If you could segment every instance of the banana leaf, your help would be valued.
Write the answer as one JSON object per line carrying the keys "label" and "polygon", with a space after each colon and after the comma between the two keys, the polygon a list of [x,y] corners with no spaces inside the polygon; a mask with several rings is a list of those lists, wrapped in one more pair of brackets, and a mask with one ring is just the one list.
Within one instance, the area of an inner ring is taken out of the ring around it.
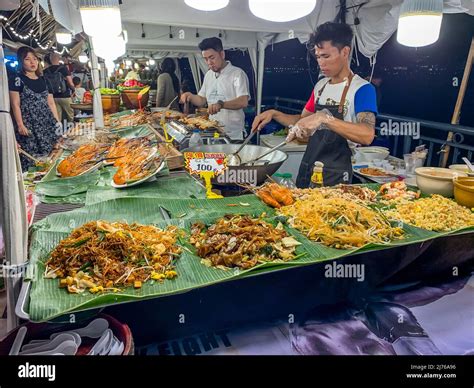
{"label": "banana leaf", "polygon": [[[89,221],[98,220],[136,222],[164,227],[169,224],[176,225],[188,232],[193,222],[200,221],[209,224],[226,214],[248,214],[259,217],[264,212],[269,221],[275,224],[280,220],[273,211],[252,195],[235,198],[226,198],[218,200],[196,199],[138,198],[124,198],[108,200],[65,213],[52,214],[33,226],[30,253],[30,262],[26,279],[33,282],[30,295],[29,313],[33,321],[46,321],[67,313],[122,302],[162,296],[185,292],[195,288],[202,287],[241,276],[246,276],[254,271],[262,273],[291,267],[297,265],[305,265],[339,258],[356,253],[386,249],[408,244],[418,243],[453,233],[472,233],[474,228],[448,233],[438,233],[426,231],[406,225],[403,226],[406,233],[405,239],[382,245],[368,245],[359,249],[343,250],[334,249],[309,241],[305,236],[289,227],[285,227],[287,231],[302,243],[297,253],[303,255],[294,261],[263,263],[247,271],[237,269],[227,270],[205,267],[185,238],[181,238],[179,243],[184,247],[183,252],[176,265],[178,278],[161,283],[148,282],[139,290],[128,288],[119,293],[95,295],[86,292],[81,295],[68,294],[66,290],[58,288],[58,280],[43,279],[44,263],[50,253],[63,238],[67,237],[73,229]],[[162,218],[161,206],[170,212],[172,218],[167,221]]]}
{"label": "banana leaf", "polygon": [[113,199],[124,198],[205,198],[205,188],[196,182],[193,178],[186,174],[175,176],[161,177],[157,181],[145,183],[136,187],[132,187],[124,190],[119,190],[105,186],[95,186],[88,189],[85,202],[87,206]]}
{"label": "banana leaf", "polygon": [[[175,205],[173,201],[158,199],[130,199],[126,198],[103,202],[69,212],[51,215],[34,225],[32,233],[32,241],[30,249],[30,263],[26,279],[33,282],[30,295],[29,313],[33,321],[42,321],[49,320],[68,312],[92,308],[114,303],[153,297],[181,292],[227,280],[240,275],[247,271],[235,270],[226,271],[219,269],[206,267],[188,246],[177,261],[176,268],[179,276],[175,279],[166,281],[162,283],[154,282],[148,282],[140,289],[127,288],[123,292],[108,294],[94,295],[87,292],[81,295],[73,295],[58,287],[58,280],[43,279],[44,267],[44,262],[55,246],[75,228],[91,220],[103,219],[113,221],[139,222],[145,224],[154,224],[160,227],[166,227],[170,222],[188,230],[193,221],[192,219],[174,219],[170,221],[164,221],[159,208],[164,205],[174,213],[192,205],[197,209],[203,209],[203,215],[207,214],[210,209],[215,206],[214,201],[202,200],[185,200],[186,204]],[[225,213],[221,210],[221,214],[216,214],[212,216],[200,217],[203,221],[211,222]],[[232,203],[228,200],[223,200],[222,207],[227,211],[226,203]],[[261,208],[251,213],[261,213]],[[232,207],[233,212],[237,213],[236,209]],[[181,241],[183,245],[187,245],[185,241]],[[264,204],[259,207],[265,208]]]}

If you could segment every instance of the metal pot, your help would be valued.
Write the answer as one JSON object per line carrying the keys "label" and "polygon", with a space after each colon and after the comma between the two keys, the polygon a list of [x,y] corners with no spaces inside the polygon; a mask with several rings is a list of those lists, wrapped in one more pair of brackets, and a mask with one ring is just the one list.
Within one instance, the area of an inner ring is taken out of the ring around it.
{"label": "metal pot", "polygon": [[[261,159],[262,165],[247,166],[243,165],[239,166],[228,166],[228,170],[222,175],[214,179],[213,183],[221,185],[254,184],[258,185],[264,182],[267,178],[275,173],[287,159],[288,155],[284,152],[278,150]],[[188,148],[181,152],[195,152],[218,153],[224,153],[228,155],[238,150],[240,144],[221,144],[217,145],[207,145]],[[271,149],[268,147],[258,146],[254,145],[246,145],[239,154],[243,164],[246,160],[251,160]]]}

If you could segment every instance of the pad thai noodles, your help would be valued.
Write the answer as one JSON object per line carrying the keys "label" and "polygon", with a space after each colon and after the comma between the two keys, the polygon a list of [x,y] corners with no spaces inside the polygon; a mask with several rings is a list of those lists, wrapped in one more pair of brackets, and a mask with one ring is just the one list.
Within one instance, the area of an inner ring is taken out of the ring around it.
{"label": "pad thai noodles", "polygon": [[401,238],[403,234],[403,229],[399,227],[393,227],[387,218],[381,213],[362,204],[342,197],[326,198],[320,190],[311,190],[304,198],[297,200],[293,205],[280,208],[279,213],[289,218],[289,224],[303,233],[310,239],[321,243],[327,246],[342,249],[358,248],[370,243],[379,244],[386,244],[393,240]]}
{"label": "pad thai noodles", "polygon": [[173,263],[174,259],[178,258],[182,249],[177,245],[178,231],[177,227],[169,227],[164,231],[152,225],[129,224],[117,222],[92,221],[76,229],[55,248],[46,262],[45,278],[60,278],[60,287],[66,288],[71,293],[80,293],[88,290],[93,293],[105,291],[118,291],[120,287],[132,286],[136,288],[141,288],[143,283],[151,279],[161,281],[165,279],[171,279],[177,276]]}

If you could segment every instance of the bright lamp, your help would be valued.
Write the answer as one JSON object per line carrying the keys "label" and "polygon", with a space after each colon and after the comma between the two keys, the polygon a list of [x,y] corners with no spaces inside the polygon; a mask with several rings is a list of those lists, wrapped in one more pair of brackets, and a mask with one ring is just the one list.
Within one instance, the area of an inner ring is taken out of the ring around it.
{"label": "bright lamp", "polygon": [[249,7],[251,12],[256,16],[262,19],[274,22],[289,22],[306,16],[312,12],[316,5],[317,0],[294,0],[290,1],[286,0],[249,0]]}
{"label": "bright lamp", "polygon": [[229,0],[185,0],[185,4],[193,8],[203,11],[215,11],[224,8],[229,4]]}
{"label": "bright lamp", "polygon": [[70,44],[72,41],[72,37],[70,32],[64,29],[58,29],[56,32],[56,39],[57,43],[61,44],[66,45]]}
{"label": "bright lamp", "polygon": [[442,20],[443,10],[443,0],[405,0],[401,8],[399,19],[397,35],[397,40],[400,44],[411,47],[420,47],[429,45],[435,43],[439,38]]}
{"label": "bright lamp", "polygon": [[80,0],[80,11],[84,32],[88,35],[92,37],[103,35],[104,31],[108,36],[118,36],[122,30],[121,17],[118,0]]}
{"label": "bright lamp", "polygon": [[85,64],[83,63],[87,63],[89,60],[88,56],[86,54],[82,54],[78,56],[79,62]]}
{"label": "bright lamp", "polygon": [[113,60],[125,54],[126,50],[126,45],[122,35],[111,38],[107,37],[93,37],[92,39],[94,50],[96,55],[104,59],[109,59]]}

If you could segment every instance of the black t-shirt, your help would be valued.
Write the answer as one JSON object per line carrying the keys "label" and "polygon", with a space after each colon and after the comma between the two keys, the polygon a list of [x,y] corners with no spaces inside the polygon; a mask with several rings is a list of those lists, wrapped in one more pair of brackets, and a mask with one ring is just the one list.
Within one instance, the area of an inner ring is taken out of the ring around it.
{"label": "black t-shirt", "polygon": [[63,93],[59,94],[54,94],[54,98],[68,98],[71,96],[71,92],[69,88],[69,86],[66,80],[66,76],[71,76],[71,74],[65,65],[52,65],[50,66],[44,70],[44,74],[58,72],[62,74],[65,80],[66,86],[67,86],[67,90]]}
{"label": "black t-shirt", "polygon": [[30,89],[36,93],[41,93],[48,89],[49,94],[51,91],[47,84],[46,80],[42,76],[37,79],[32,79],[23,74],[18,73],[12,74],[9,78],[9,90],[21,93],[23,90],[25,85]]}

